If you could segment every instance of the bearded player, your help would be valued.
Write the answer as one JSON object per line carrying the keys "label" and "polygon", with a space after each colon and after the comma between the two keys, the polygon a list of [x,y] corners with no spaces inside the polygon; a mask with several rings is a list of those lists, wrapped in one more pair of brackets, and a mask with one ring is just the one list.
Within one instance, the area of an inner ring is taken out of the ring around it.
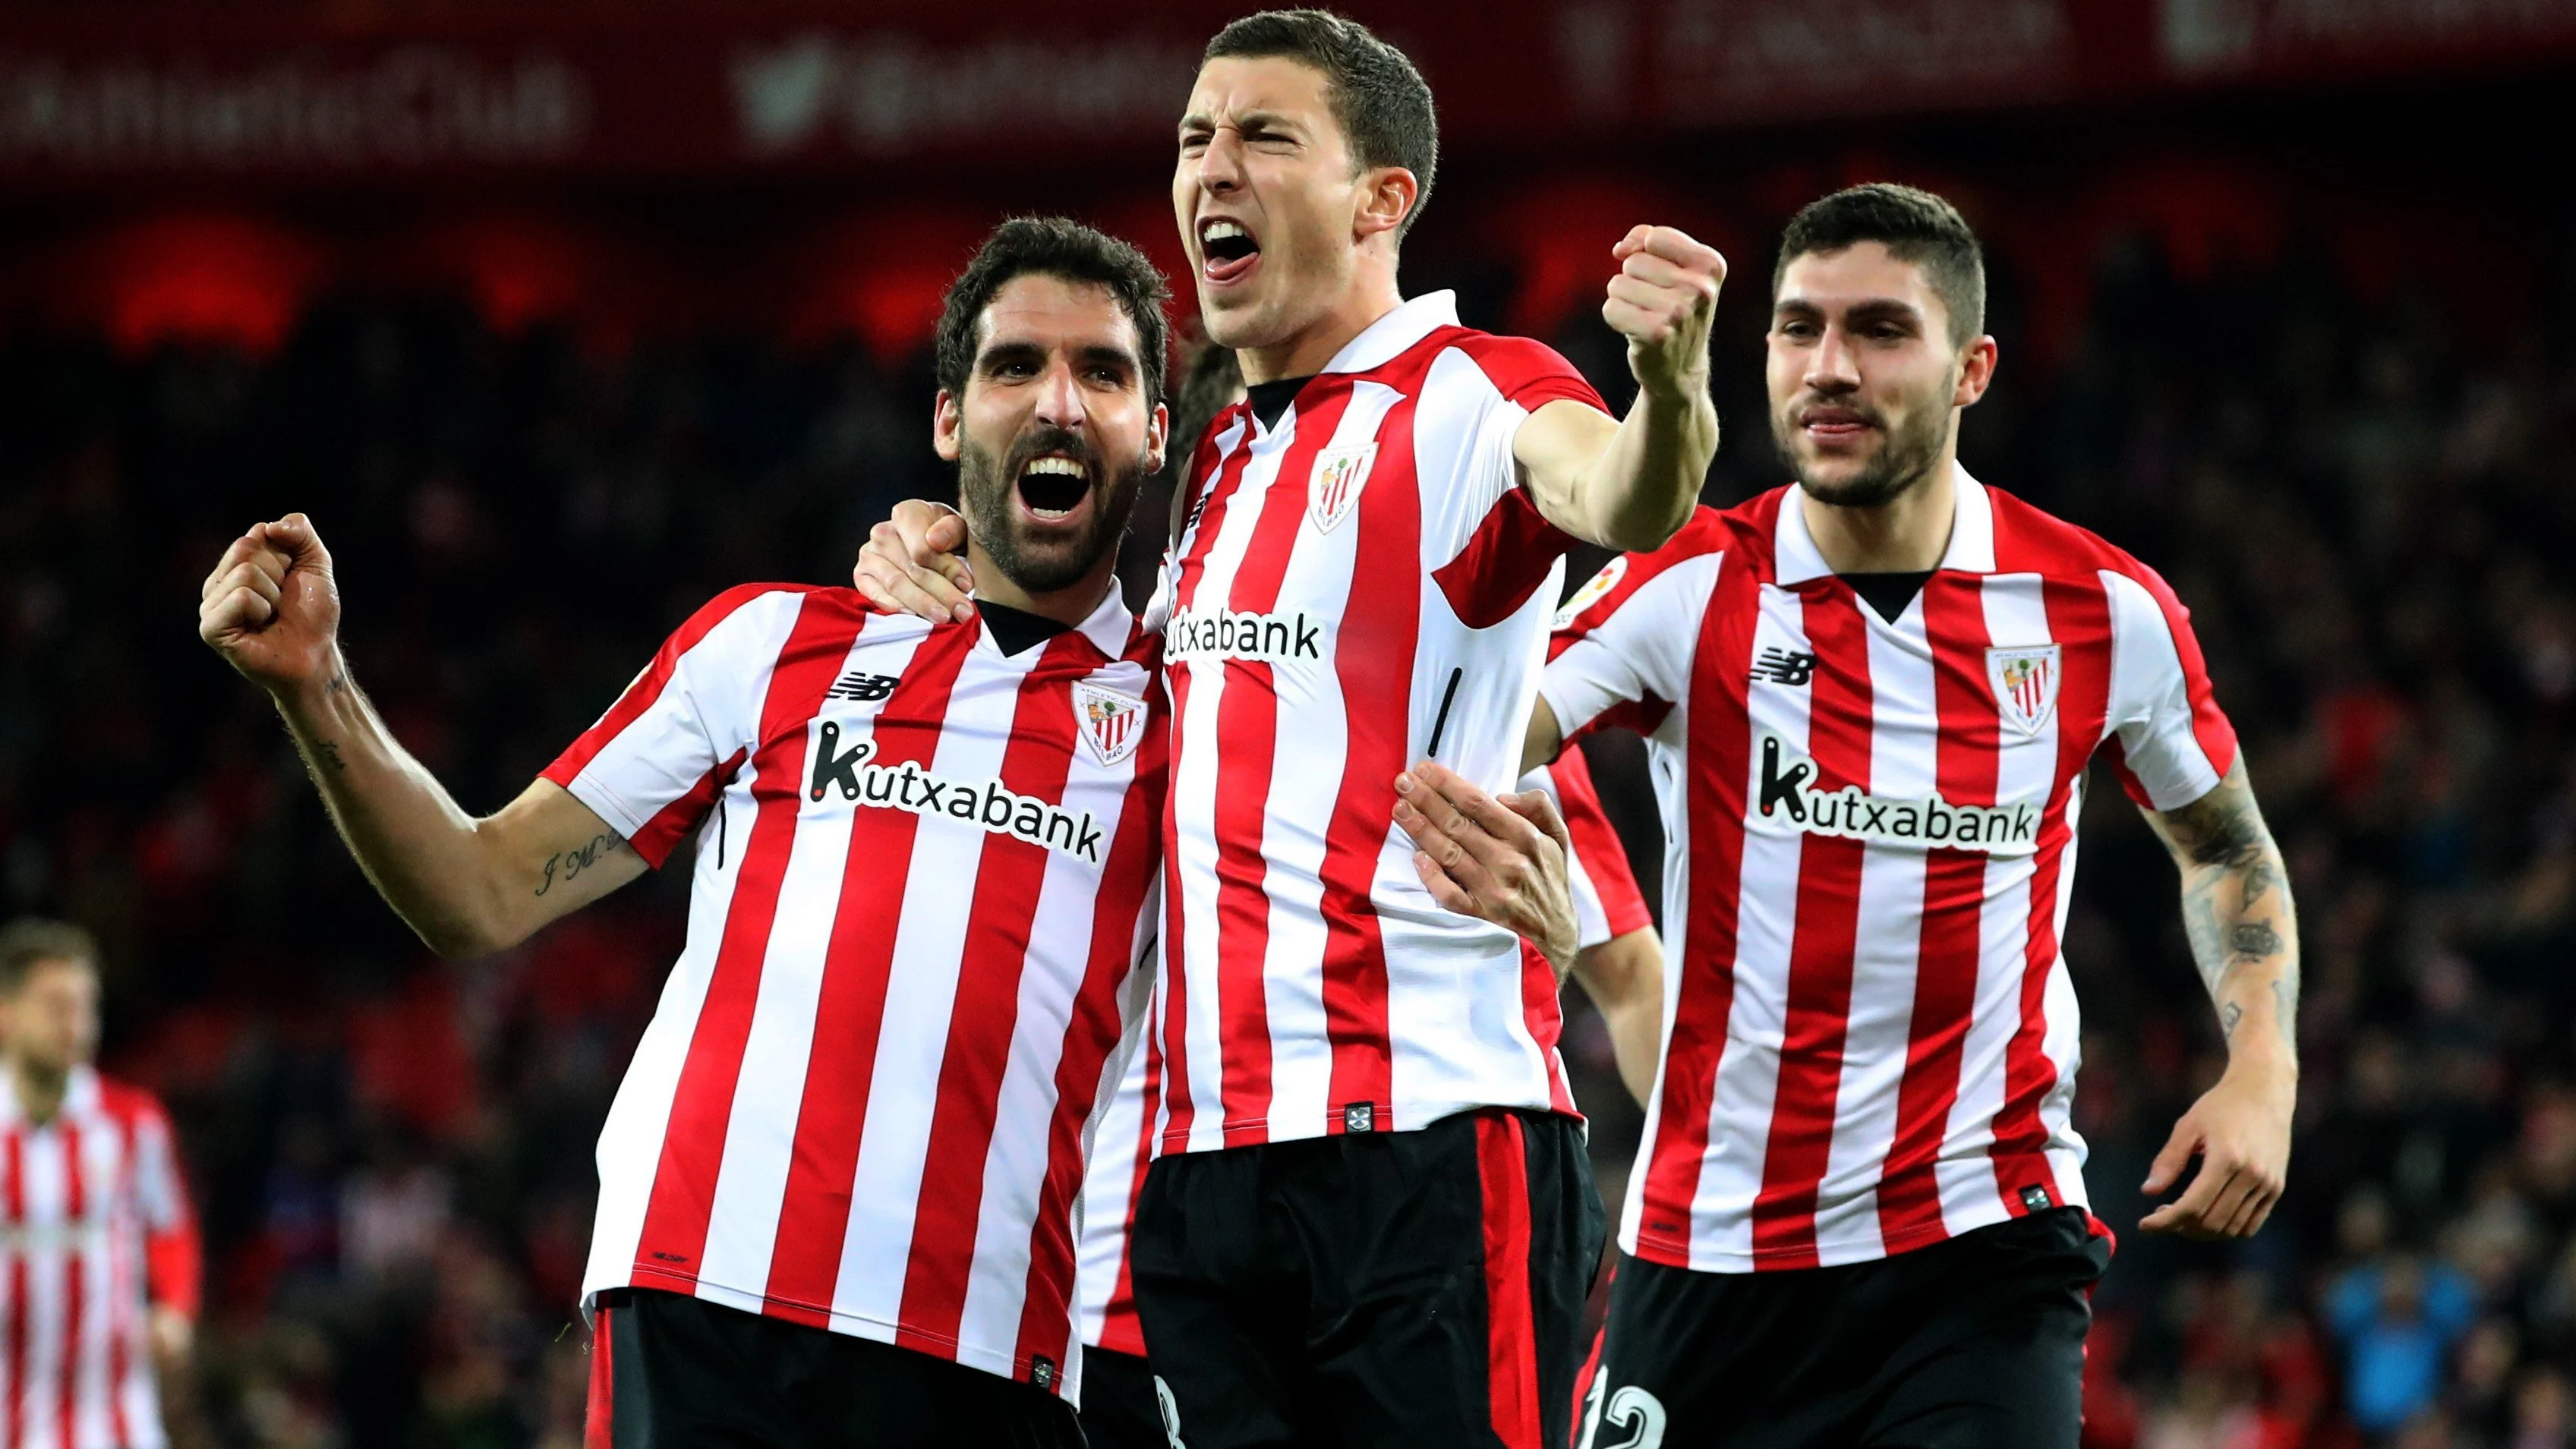
{"label": "bearded player", "polygon": [[[1299,1443],[1534,1445],[1563,1439],[1601,1221],[1579,1124],[1557,1055],[1556,978],[1503,917],[1456,912],[1426,876],[1384,785],[1433,802],[1452,781],[1498,791],[1512,782],[1564,551],[1579,539],[1619,548],[1656,547],[1688,516],[1717,443],[1705,341],[1725,262],[1677,230],[1638,226],[1616,245],[1604,317],[1627,338],[1639,399],[1616,421],[1569,363],[1538,344],[1461,328],[1448,293],[1404,299],[1396,279],[1401,240],[1433,190],[1438,134],[1429,90],[1407,58],[1355,23],[1318,11],[1277,11],[1238,20],[1212,39],[1180,124],[1172,196],[1209,337],[1238,353],[1250,396],[1200,439],[1152,622],[1164,627],[1174,760],[1158,1024],[1166,1080],[1158,1153],[1137,1206],[1132,1276],[1147,1338],[1191,1449]],[[872,541],[859,581],[880,602],[941,618],[972,611],[955,524],[914,503]],[[1509,845],[1534,827],[1486,798],[1478,825]]]}
{"label": "bearded player", "polygon": [[1153,935],[1164,783],[1164,735],[1150,726],[1153,642],[1122,605],[1111,570],[1136,487],[1163,450],[1164,284],[1134,248],[1068,222],[1024,219],[1000,227],[951,290],[939,328],[933,444],[958,466],[987,597],[978,619],[936,624],[874,612],[851,590],[753,584],[725,592],[681,627],[605,716],[508,807],[474,819],[396,742],[355,685],[336,638],[339,606],[329,553],[301,514],[256,527],[230,548],[204,588],[200,634],[275,699],[347,843],[390,903],[436,950],[462,956],[504,947],[661,864],[685,837],[696,839],[689,936],[600,1136],[600,1203],[583,1294],[595,1314],[589,1445],[1079,1445],[1072,1225],[1086,1123],[1151,977],[1131,971]]}
{"label": "bearded player", "polygon": [[2089,1213],[2070,1109],[2077,1069],[2078,1012],[2060,948],[2088,764],[2104,759],[2181,867],[2185,924],[2227,1040],[2228,1070],[2178,1123],[2144,1188],[2188,1187],[2143,1222],[2145,1230],[2238,1240],[2258,1230],[2282,1190],[2295,1092],[2296,934],[2285,874],[2180,603],[2156,573],[2097,537],[1980,483],[1957,464],[1957,421],[1992,379],[1997,346],[1982,330],[1984,275],[1977,239],[1946,201],[1909,188],[1874,184],[1829,196],[1800,212],[1782,241],[1767,352],[1773,429],[1798,481],[1724,513],[1705,509],[1665,548],[1620,559],[1577,596],[1531,722],[1531,762],[1587,730],[1623,724],[1647,735],[1669,836],[1665,920],[1677,923],[1661,1068],[1621,1223],[1621,1262],[1585,1442],[1595,1446],[2075,1446],[2088,1293],[2112,1247]]}

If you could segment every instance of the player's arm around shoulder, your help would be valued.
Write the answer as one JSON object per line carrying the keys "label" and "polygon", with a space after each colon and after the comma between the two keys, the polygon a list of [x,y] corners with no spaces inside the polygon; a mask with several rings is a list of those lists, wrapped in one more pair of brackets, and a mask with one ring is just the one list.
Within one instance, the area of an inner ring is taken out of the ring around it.
{"label": "player's arm around shoulder", "polygon": [[200,637],[238,671],[266,690],[284,720],[341,834],[378,891],[435,952],[465,957],[506,947],[640,874],[646,865],[598,815],[558,785],[540,779],[501,811],[479,820],[465,812],[426,768],[399,745],[355,682],[338,645],[340,603],[330,556],[308,518],[293,514],[251,528],[228,548],[201,589]]}
{"label": "player's arm around shoulder", "polygon": [[1608,284],[1602,317],[1627,340],[1629,362],[1640,389],[1625,419],[1614,421],[1587,403],[1564,399],[1547,401],[1522,424],[1513,441],[1514,461],[1542,516],[1570,534],[1616,550],[1651,550],[1661,546],[1688,521],[1719,443],[1719,423],[1709,391],[1709,329],[1728,265],[1717,251],[1673,227],[1635,226],[1613,249],[1620,271]]}
{"label": "player's arm around shoulder", "polygon": [[2144,813],[2179,867],[2186,936],[2220,1017],[2229,1062],[2221,1080],[2188,1111],[2154,1163],[2144,1189],[2152,1195],[2171,1189],[2195,1155],[2201,1159],[2200,1173],[2180,1198],[2148,1215],[2141,1227],[2196,1237],[2247,1238],[2263,1224],[2284,1188],[2298,1077],[2295,1025],[2299,988],[2299,957],[2295,914],[2283,857],[2260,813],[2241,757],[2215,787],[2187,805]]}

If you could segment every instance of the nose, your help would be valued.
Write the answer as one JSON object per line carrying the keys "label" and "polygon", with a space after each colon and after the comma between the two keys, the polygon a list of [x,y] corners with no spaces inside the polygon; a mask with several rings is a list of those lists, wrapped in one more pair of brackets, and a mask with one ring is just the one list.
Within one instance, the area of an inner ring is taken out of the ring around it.
{"label": "nose", "polygon": [[1844,330],[1837,324],[1825,328],[1817,346],[1809,351],[1805,382],[1809,389],[1820,393],[1835,394],[1856,391],[1859,385],[1856,354]]}
{"label": "nose", "polygon": [[1088,418],[1081,389],[1070,361],[1058,358],[1052,362],[1038,385],[1034,409],[1037,421],[1070,431],[1080,429]]}
{"label": "nose", "polygon": [[1199,157],[1197,174],[1199,187],[1211,195],[1225,195],[1238,188],[1243,181],[1241,136],[1231,124],[1216,127]]}

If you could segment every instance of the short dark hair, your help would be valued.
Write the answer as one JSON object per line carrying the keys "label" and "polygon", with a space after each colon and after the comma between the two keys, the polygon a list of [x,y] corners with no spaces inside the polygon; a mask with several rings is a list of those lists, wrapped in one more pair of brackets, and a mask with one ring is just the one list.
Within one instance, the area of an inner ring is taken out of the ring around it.
{"label": "short dark hair", "polygon": [[95,971],[100,959],[96,940],[88,930],[69,922],[27,916],[0,928],[0,996],[14,996],[26,981],[31,970],[40,963],[52,961],[68,962]]}
{"label": "short dark hair", "polygon": [[1332,109],[1359,170],[1393,166],[1410,171],[1419,186],[1414,203],[1396,230],[1399,241],[1420,215],[1433,190],[1438,158],[1438,129],[1431,90],[1409,57],[1358,22],[1319,8],[1264,11],[1227,24],[1208,44],[1201,64],[1223,58],[1288,58],[1312,67],[1325,75]]}
{"label": "short dark hair", "polygon": [[1981,246],[1965,219],[1953,205],[1937,195],[1901,184],[1878,182],[1850,187],[1808,204],[1792,219],[1784,233],[1774,277],[1775,293],[1789,263],[1801,255],[1836,253],[1860,242],[1878,242],[1899,260],[1920,265],[1948,313],[1952,345],[1961,347],[1984,331],[1985,279]]}
{"label": "short dark hair", "polygon": [[1136,246],[1063,217],[1018,217],[999,225],[946,293],[935,341],[935,372],[939,387],[962,399],[978,345],[977,323],[998,292],[1014,278],[1034,274],[1103,287],[1111,292],[1137,329],[1148,404],[1162,402],[1167,366],[1168,324],[1164,308],[1170,294],[1165,278]]}

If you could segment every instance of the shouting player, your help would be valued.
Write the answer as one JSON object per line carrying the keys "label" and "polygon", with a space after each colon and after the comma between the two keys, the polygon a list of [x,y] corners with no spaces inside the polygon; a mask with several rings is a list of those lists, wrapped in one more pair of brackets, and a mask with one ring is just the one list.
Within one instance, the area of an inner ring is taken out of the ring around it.
{"label": "shouting player", "polygon": [[64,1449],[156,1449],[166,1443],[163,1404],[187,1360],[200,1296],[200,1251],[167,1115],[148,1092],[104,1077],[93,1066],[100,1028],[97,948],[89,933],[71,924],[30,918],[0,928],[0,1229],[0,1323],[5,1323],[0,1400],[7,1444],[47,1444]]}
{"label": "shouting player", "polygon": [[1679,935],[1662,1064],[1621,1226],[1622,1262],[1593,1396],[1591,1446],[2075,1446],[2088,1291],[2110,1256],[2088,1213],[2070,1104],[2077,1072],[2078,1010],[2060,951],[2088,763],[2104,756],[2181,866],[2186,927],[2228,1040],[2226,1075],[2183,1116],[2145,1185],[2160,1194],[2200,1161],[2188,1188],[2141,1224],[2148,1230],[2241,1239],[2261,1227],[2284,1183],[2296,1079],[2297,951],[2286,879],[2181,605],[2157,574],[2097,537],[1978,482],[1956,463],[1959,412],[1982,396],[1995,367],[1978,242],[1953,207],[1921,191],[1878,184],[1837,193],[1801,211],[1782,241],[1767,349],[1773,429],[1798,481],[1723,513],[1705,509],[1667,547],[1619,559],[1579,595],[1532,720],[1531,761],[1603,724],[1647,734],[1669,835],[1665,917]]}
{"label": "shouting player", "polygon": [[[1209,338],[1238,352],[1250,394],[1199,441],[1152,622],[1163,627],[1174,732],[1159,1026],[1164,1089],[1158,1157],[1137,1204],[1132,1276],[1148,1342],[1192,1449],[1295,1443],[1532,1445],[1563,1440],[1601,1214],[1556,1048],[1556,980],[1500,923],[1445,910],[1419,873],[1384,786],[1427,756],[1490,791],[1511,782],[1564,551],[1577,538],[1622,548],[1657,547],[1690,513],[1716,445],[1706,336],[1725,263],[1673,228],[1639,226],[1617,243],[1604,315],[1627,339],[1638,401],[1616,422],[1571,366],[1541,345],[1463,329],[1449,295],[1401,296],[1399,244],[1433,189],[1438,137],[1430,91],[1407,58],[1350,20],[1304,9],[1251,15],[1212,39],[1179,126],[1172,196]],[[963,616],[978,572],[943,560],[957,526],[917,503],[880,531],[859,567],[862,587],[888,605]],[[1500,833],[1531,826],[1502,809],[1481,822]]]}
{"label": "shouting player", "polygon": [[685,836],[697,839],[688,939],[599,1140],[601,1192],[584,1297],[597,1308],[589,1444],[1078,1445],[1072,1225],[1086,1122],[1151,975],[1130,972],[1154,934],[1165,767],[1146,635],[1120,601],[1111,571],[1138,480],[1161,462],[1164,282],[1134,248],[1068,222],[1024,219],[999,228],[950,291],[938,335],[934,444],[957,468],[986,606],[976,621],[934,624],[875,612],[852,590],[752,584],[723,594],[683,625],[600,722],[497,815],[470,818],[394,740],[354,683],[336,640],[339,606],[328,552],[301,514],[255,527],[226,553],[203,593],[201,635],[275,698],[345,838],[381,892],[435,949],[460,956],[501,948],[661,864]]}

